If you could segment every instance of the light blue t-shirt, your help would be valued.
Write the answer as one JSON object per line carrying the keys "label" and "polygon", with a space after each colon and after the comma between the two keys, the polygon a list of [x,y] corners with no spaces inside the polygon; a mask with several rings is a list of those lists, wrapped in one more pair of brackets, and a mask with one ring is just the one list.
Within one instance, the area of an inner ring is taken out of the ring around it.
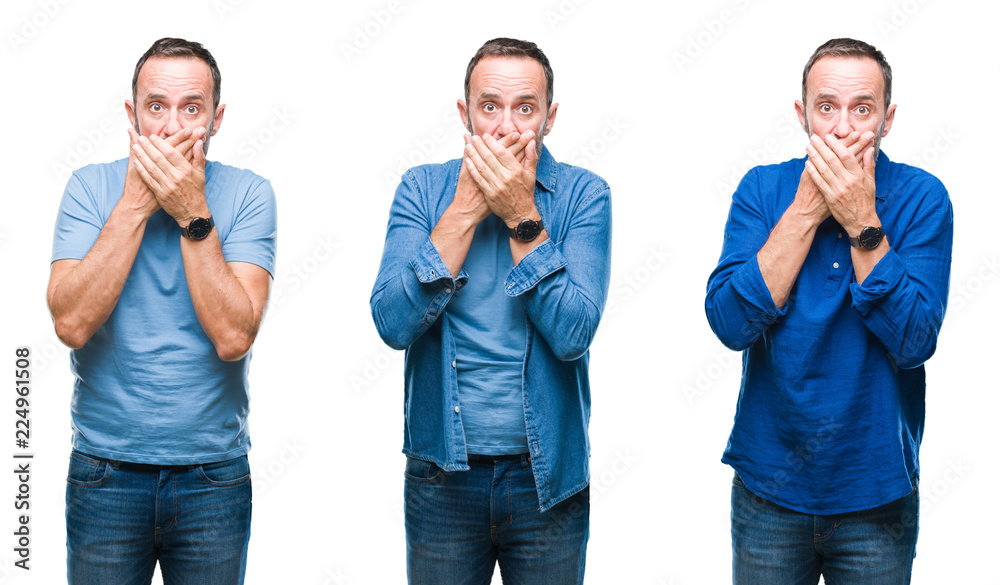
{"label": "light blue t-shirt", "polygon": [[524,355],[527,341],[525,312],[520,298],[505,294],[504,283],[513,266],[509,240],[509,230],[500,218],[492,214],[478,225],[463,267],[469,276],[467,283],[457,292],[447,308],[455,340],[457,378],[462,418],[468,453],[487,455],[508,455],[528,452],[522,392]]}
{"label": "light blue t-shirt", "polygon": [[[222,361],[197,319],[189,293],[180,247],[181,232],[175,220],[160,209],[147,222],[142,242],[121,295],[109,318],[82,348],[71,351],[71,368],[76,378],[72,402],[73,449],[112,460],[161,465],[187,465],[226,460],[246,454],[250,446],[247,424],[249,401],[247,376],[250,354],[235,362]],[[276,245],[276,205],[271,183],[249,171],[209,161],[206,166],[206,197],[226,260],[254,263],[273,275]],[[74,172],[64,193],[55,229],[52,260],[85,258],[122,194],[128,159],[85,167]]]}

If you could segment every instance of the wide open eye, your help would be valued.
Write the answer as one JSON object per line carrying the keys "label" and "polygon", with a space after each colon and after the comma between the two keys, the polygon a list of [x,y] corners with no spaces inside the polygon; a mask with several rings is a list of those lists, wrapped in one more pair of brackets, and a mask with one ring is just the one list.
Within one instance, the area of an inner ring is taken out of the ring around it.
{"label": "wide open eye", "polygon": [[188,114],[195,115],[199,112],[199,110],[198,106],[192,105],[188,105],[185,109],[185,110]]}
{"label": "wide open eye", "polygon": [[482,109],[486,112],[491,113],[495,112],[497,108],[496,108],[495,104],[491,103],[486,103],[488,104],[483,105]]}
{"label": "wide open eye", "polygon": [[519,107],[519,112],[525,115],[530,115],[533,111],[533,110],[532,106],[528,105],[523,105]]}

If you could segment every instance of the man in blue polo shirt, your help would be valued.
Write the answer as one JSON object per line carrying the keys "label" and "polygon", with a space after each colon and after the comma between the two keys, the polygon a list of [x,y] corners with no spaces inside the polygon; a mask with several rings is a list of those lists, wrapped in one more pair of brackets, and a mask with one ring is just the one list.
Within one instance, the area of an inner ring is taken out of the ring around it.
{"label": "man in blue polo shirt", "polygon": [[215,60],[201,44],[166,37],[155,42],[137,63],[132,82],[133,99],[125,103],[131,125],[129,158],[78,169],[69,180],[57,218],[47,298],[57,334],[70,348],[75,381],[72,406],[73,442],[66,491],[68,578],[71,584],[149,583],[158,560],[165,584],[242,584],[250,528],[251,488],[247,458],[250,442],[247,429],[249,352],[260,324],[274,268],[276,223],[274,194],[269,183],[251,172],[204,160],[210,138],[220,129],[225,107],[220,101],[221,76]]}
{"label": "man in blue polo shirt", "polygon": [[507,583],[582,584],[589,520],[589,413],[588,348],[595,335],[608,293],[610,262],[610,190],[593,172],[556,162],[542,142],[555,122],[557,104],[553,103],[553,73],[548,60],[535,44],[501,37],[483,44],[466,69],[465,100],[458,100],[459,113],[469,130],[462,159],[410,169],[403,177],[392,205],[382,261],[371,299],[372,315],[381,337],[392,347],[406,350],[404,452],[407,456],[404,498],[408,578],[411,585],[448,583],[489,584],[497,562]]}
{"label": "man in blue polo shirt", "polygon": [[723,461],[736,469],[732,495],[733,582],[741,584],[815,584],[822,573],[829,583],[874,585],[909,583],[917,535],[918,452],[924,424],[925,362],[933,354],[946,307],[952,243],[952,207],[943,184],[921,169],[890,161],[878,146],[893,124],[895,105],[890,105],[891,70],[882,53],[865,42],[836,38],[819,47],[806,65],[796,112],[809,138],[806,157],[750,170],[734,195],[719,263],[709,280],[705,308],[712,328],[727,347],[744,352],[742,382],[734,425]]}

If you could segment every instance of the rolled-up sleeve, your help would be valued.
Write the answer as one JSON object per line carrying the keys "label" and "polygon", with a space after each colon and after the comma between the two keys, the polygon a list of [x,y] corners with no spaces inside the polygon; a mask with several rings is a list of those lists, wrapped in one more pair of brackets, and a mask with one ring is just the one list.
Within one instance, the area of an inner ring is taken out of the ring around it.
{"label": "rolled-up sleeve", "polygon": [[780,309],[775,305],[761,273],[756,256],[767,240],[772,226],[768,225],[763,209],[759,190],[757,169],[744,176],[734,195],[725,229],[723,248],[719,263],[709,278],[705,304],[706,315],[715,334],[728,348],[739,351],[747,348],[773,323],[783,315],[787,307]]}
{"label": "rolled-up sleeve", "polygon": [[611,256],[611,191],[603,180],[595,179],[579,205],[572,211],[566,226],[559,235],[559,241],[546,240],[524,257],[510,272],[505,283],[506,293],[511,296],[522,296],[525,309],[533,325],[548,344],[557,358],[565,361],[578,359],[586,353],[595,336],[607,299],[610,282]]}
{"label": "rolled-up sleeve", "polygon": [[953,233],[953,209],[944,186],[929,176],[923,191],[907,196],[921,198],[909,223],[892,226],[896,233],[886,233],[891,249],[876,265],[862,283],[853,282],[850,286],[852,305],[861,317],[865,325],[884,345],[898,367],[906,369],[919,366],[933,355],[946,308],[949,284]]}
{"label": "rolled-up sleeve", "polygon": [[430,239],[436,218],[432,217],[426,191],[422,187],[420,178],[412,169],[404,175],[392,203],[381,263],[370,300],[373,319],[380,336],[393,349],[405,349],[431,326],[443,312],[458,288],[463,287],[469,276],[464,270],[454,279]]}

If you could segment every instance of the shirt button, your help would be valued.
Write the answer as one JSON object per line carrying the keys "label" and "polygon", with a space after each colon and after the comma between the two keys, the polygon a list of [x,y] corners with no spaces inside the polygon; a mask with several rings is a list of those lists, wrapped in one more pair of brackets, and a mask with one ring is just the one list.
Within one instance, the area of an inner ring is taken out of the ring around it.
{"label": "shirt button", "polygon": [[444,291],[446,294],[450,294],[452,292],[450,288],[445,288]]}
{"label": "shirt button", "polygon": [[453,360],[452,364],[450,365],[454,368],[456,367],[457,361]]}
{"label": "shirt button", "polygon": [[840,265],[839,264],[838,262],[834,262],[833,264],[833,268],[836,269],[838,269]]}
{"label": "shirt button", "polygon": [[837,237],[839,239],[841,239],[843,235],[843,233],[842,232],[838,232]]}
{"label": "shirt button", "polygon": [[460,407],[455,405],[454,410],[456,414],[460,413]]}

